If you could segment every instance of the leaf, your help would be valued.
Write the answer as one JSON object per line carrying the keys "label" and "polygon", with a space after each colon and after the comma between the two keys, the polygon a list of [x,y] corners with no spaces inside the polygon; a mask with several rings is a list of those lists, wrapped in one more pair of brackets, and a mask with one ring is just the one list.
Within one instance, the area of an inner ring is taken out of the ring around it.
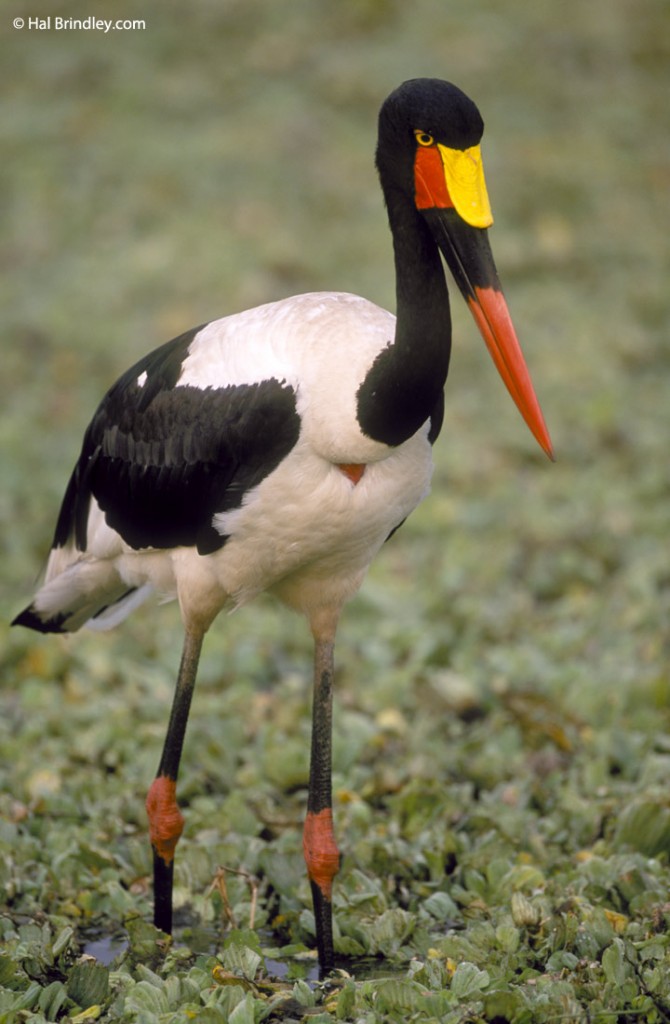
{"label": "leaf", "polygon": [[[249,981],[253,981],[263,961],[261,953],[240,940],[227,941],[223,953],[223,962],[226,969],[241,976]],[[257,936],[255,938],[256,945],[258,942]]]}
{"label": "leaf", "polygon": [[316,997],[314,992],[308,984],[304,980],[300,979],[295,982],[293,989],[293,998],[302,1006],[309,1008],[316,1006]]}
{"label": "leaf", "polygon": [[561,949],[554,952],[547,961],[545,969],[549,972],[560,972],[564,970],[572,971],[577,967],[579,960],[575,954],[565,949]]}
{"label": "leaf", "polygon": [[146,981],[140,981],[131,989],[126,998],[126,1005],[135,1010],[148,1013],[156,1017],[169,1011],[169,1003],[165,992]]}
{"label": "leaf", "polygon": [[629,919],[627,916],[618,912],[605,908],[603,912],[607,920],[615,932],[622,934],[626,929]]}
{"label": "leaf", "polygon": [[224,949],[232,945],[243,945],[261,953],[261,946],[259,937],[257,932],[251,929],[233,929],[228,934],[224,942]]}
{"label": "leaf", "polygon": [[85,1008],[105,1001],[109,993],[109,969],[96,961],[87,960],[74,965],[67,982],[67,993],[70,999],[80,1007]]}
{"label": "leaf", "polygon": [[206,998],[206,1005],[218,1013],[223,1013],[225,1021],[228,1021],[233,1011],[245,997],[245,994],[241,983],[233,986],[218,986],[210,991]]}
{"label": "leaf", "polygon": [[255,1024],[255,1000],[251,994],[247,993],[230,1014],[228,1020],[228,1024]]}
{"label": "leaf", "polygon": [[185,1011],[185,1019],[193,1018],[197,1024],[227,1024],[230,1018],[230,1016],[217,1007],[209,1006],[191,1012]]}
{"label": "leaf", "polygon": [[516,952],[520,945],[521,935],[519,930],[512,922],[511,918],[507,918],[498,925],[495,933],[497,942],[500,948],[508,953],[512,953]]}
{"label": "leaf", "polygon": [[430,895],[423,903],[424,909],[433,916],[436,920],[443,921],[451,920],[459,918],[460,914],[456,905],[450,896],[446,892],[439,891]]}
{"label": "leaf", "polygon": [[59,981],[55,981],[43,988],[38,1001],[38,1005],[44,1014],[47,1020],[56,1020],[60,1010],[68,997],[68,992],[64,984]]}
{"label": "leaf", "polygon": [[11,988],[18,971],[18,964],[12,961],[10,956],[0,955],[0,986],[4,987]]}
{"label": "leaf", "polygon": [[503,1021],[524,1020],[529,1021],[528,1017],[520,1016],[527,1007],[521,991],[514,991],[498,991],[487,995],[485,999],[485,1019],[489,1021],[496,1020]]}
{"label": "leaf", "polygon": [[616,841],[618,845],[628,846],[649,856],[656,856],[662,853],[670,854],[670,809],[662,804],[648,800],[639,800],[625,808],[619,818],[616,834]]}
{"label": "leaf", "polygon": [[38,982],[34,982],[22,993],[18,995],[12,1004],[11,1009],[16,1011],[19,1010],[30,1010],[37,1002],[41,992],[41,987]]}
{"label": "leaf", "polygon": [[628,979],[629,980],[633,974],[632,965],[627,961],[624,941],[618,938],[604,951],[602,958],[602,964],[606,979],[620,989]]}
{"label": "leaf", "polygon": [[139,917],[132,916],[125,923],[129,941],[128,954],[131,960],[145,966],[150,964],[154,966],[158,965],[163,958],[166,942],[168,942],[163,933],[152,924]]}
{"label": "leaf", "polygon": [[57,958],[67,947],[74,936],[74,929],[68,925],[67,927],[63,928],[53,941],[52,950],[54,958]]}
{"label": "leaf", "polygon": [[88,1024],[88,1022],[96,1021],[102,1015],[102,1007],[98,1005],[94,1005],[87,1008],[80,1013],[69,1018],[70,1024]]}
{"label": "leaf", "polygon": [[338,995],[335,1013],[338,1020],[345,1020],[352,1015],[356,1001],[356,986],[351,982],[347,982],[340,991]]}
{"label": "leaf", "polygon": [[520,891],[514,891],[511,896],[510,904],[513,921],[519,927],[524,927],[532,930],[537,928],[539,924],[541,915],[539,908],[534,904]]}
{"label": "leaf", "polygon": [[416,982],[399,979],[390,979],[379,984],[376,993],[375,1007],[381,1012],[392,1013],[399,1011],[406,1013],[413,1013],[422,1008],[426,990]]}
{"label": "leaf", "polygon": [[368,932],[371,952],[384,954],[386,956],[395,956],[415,927],[415,918],[406,911],[396,907],[385,911],[370,924]]}
{"label": "leaf", "polygon": [[140,962],[137,966],[137,972],[140,980],[145,982],[160,990],[163,988],[165,983],[162,977],[145,965]]}
{"label": "leaf", "polygon": [[453,976],[451,983],[451,991],[458,999],[465,1000],[478,995],[490,984],[490,976],[486,970],[481,970],[474,964],[466,961],[459,964]]}

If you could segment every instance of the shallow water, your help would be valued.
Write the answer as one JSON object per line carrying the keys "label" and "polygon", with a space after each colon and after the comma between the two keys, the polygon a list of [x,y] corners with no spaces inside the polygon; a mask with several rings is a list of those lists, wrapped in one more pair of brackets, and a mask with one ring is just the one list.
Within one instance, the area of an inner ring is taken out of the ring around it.
{"label": "shallow water", "polygon": [[113,935],[105,935],[99,934],[92,936],[84,942],[83,949],[84,954],[95,957],[97,961],[105,966],[110,966],[117,957],[127,949],[128,945],[128,939],[125,933],[116,933]]}
{"label": "shallow water", "polygon": [[[370,957],[352,959],[348,958],[339,958],[336,965],[357,980],[377,979],[404,973],[407,967],[406,963]],[[318,964],[314,961],[307,961],[296,958],[279,959],[265,958],[265,972],[269,978],[280,981],[290,981],[300,978],[312,985],[320,981]],[[91,934],[84,940],[83,953],[93,957],[100,963],[108,967],[127,949],[129,942],[125,932],[119,932],[109,935],[96,932]],[[221,945],[210,933],[207,944],[203,943],[204,935],[200,932],[197,937],[200,941],[189,943],[194,952],[205,952],[213,955],[217,953]]]}

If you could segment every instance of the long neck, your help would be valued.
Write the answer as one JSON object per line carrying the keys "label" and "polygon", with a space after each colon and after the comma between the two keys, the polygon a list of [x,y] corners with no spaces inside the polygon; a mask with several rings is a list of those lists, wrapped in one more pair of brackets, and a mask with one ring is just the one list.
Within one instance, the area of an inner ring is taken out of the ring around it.
{"label": "long neck", "polygon": [[358,392],[358,418],[364,433],[393,447],[406,440],[441,407],[442,393],[449,365],[451,334],[449,299],[439,252],[428,227],[404,194],[389,191],[386,197],[394,248],[397,304],[397,321],[394,341],[379,354]]}

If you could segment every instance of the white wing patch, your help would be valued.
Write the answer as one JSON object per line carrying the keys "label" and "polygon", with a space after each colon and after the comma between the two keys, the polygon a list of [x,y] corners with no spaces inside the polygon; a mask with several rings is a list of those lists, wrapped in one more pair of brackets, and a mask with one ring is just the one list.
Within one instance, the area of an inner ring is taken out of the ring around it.
{"label": "white wing patch", "polygon": [[358,389],[378,354],[394,339],[395,318],[388,312],[360,297],[344,293],[323,292],[299,295],[209,323],[193,338],[177,385],[204,389],[256,384],[271,379],[292,387],[296,395],[296,407],[302,422],[301,436],[327,461],[348,463],[375,461],[388,455],[388,448],[363,434],[357,422],[356,398]]}

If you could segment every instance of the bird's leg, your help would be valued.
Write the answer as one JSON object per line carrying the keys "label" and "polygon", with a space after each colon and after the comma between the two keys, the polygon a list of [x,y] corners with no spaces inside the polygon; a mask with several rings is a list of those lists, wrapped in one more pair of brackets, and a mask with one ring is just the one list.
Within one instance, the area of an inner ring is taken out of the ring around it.
{"label": "bird's leg", "polygon": [[148,792],[146,803],[153,854],[154,870],[154,925],[169,934],[172,930],[172,898],[175,849],[183,829],[184,820],[176,801],[176,785],[184,738],[204,635],[204,631],[187,629],[171,713],[157,775]]}
{"label": "bird's leg", "polygon": [[332,969],[334,962],[332,919],[332,882],[339,869],[340,855],[334,836],[332,814],[332,689],[334,666],[334,642],[332,637],[323,640],[316,637],[311,754],[307,812],[303,835],[303,849],[312,891],[319,962],[322,975]]}

